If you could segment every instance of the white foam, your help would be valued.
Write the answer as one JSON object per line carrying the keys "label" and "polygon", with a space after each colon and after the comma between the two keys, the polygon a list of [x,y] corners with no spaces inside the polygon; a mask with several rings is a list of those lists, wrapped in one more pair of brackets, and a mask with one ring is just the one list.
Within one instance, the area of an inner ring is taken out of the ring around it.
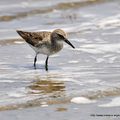
{"label": "white foam", "polygon": [[51,56],[52,58],[61,56],[57,54],[55,54]]}
{"label": "white foam", "polygon": [[25,42],[21,41],[16,41],[13,43],[19,44],[23,44]]}
{"label": "white foam", "polygon": [[47,102],[41,102],[42,105],[47,104]]}
{"label": "white foam", "polygon": [[71,102],[78,104],[84,104],[95,103],[96,101],[95,100],[91,100],[87,98],[83,97],[75,97],[71,99]]}
{"label": "white foam", "polygon": [[114,63],[114,61],[115,61],[117,57],[116,56],[112,56],[114,57],[109,58],[109,63]]}
{"label": "white foam", "polygon": [[98,26],[101,28],[105,28],[106,29],[108,27],[115,27],[120,25],[120,14],[114,16],[112,16],[102,19],[98,22]]}
{"label": "white foam", "polygon": [[73,108],[74,110],[78,110],[80,108]]}
{"label": "white foam", "polygon": [[44,64],[45,61],[43,60],[41,60],[36,62],[39,64]]}
{"label": "white foam", "polygon": [[26,58],[35,58],[31,55],[27,55]]}
{"label": "white foam", "polygon": [[12,83],[16,81],[10,80],[0,80],[0,83],[5,83],[3,82],[8,83]]}
{"label": "white foam", "polygon": [[120,31],[114,31],[116,32],[111,32],[107,33],[109,32],[105,33],[100,33],[103,35],[120,35]]}
{"label": "white foam", "polygon": [[48,105],[46,103],[45,105],[41,105],[41,107],[48,107]]}
{"label": "white foam", "polygon": [[93,83],[91,84],[95,83],[98,83],[102,80],[98,79],[94,79],[90,80],[84,81],[84,83]]}
{"label": "white foam", "polygon": [[11,91],[7,93],[9,97],[16,97],[14,98],[24,97],[27,95],[25,93],[28,91],[25,91],[25,88],[18,88],[20,89],[16,89],[16,91]]}
{"label": "white foam", "polygon": [[99,53],[112,52],[118,52],[119,54],[120,50],[120,43],[116,43],[118,44],[92,44],[82,45],[81,48],[75,49],[79,51],[84,51],[90,53],[96,54]]}
{"label": "white foam", "polygon": [[21,97],[25,97],[25,94],[21,93],[13,92],[15,93],[9,93],[9,97],[13,97],[17,98]]}
{"label": "white foam", "polygon": [[112,19],[114,20],[110,19],[112,20],[106,20],[108,19],[101,21],[99,24],[100,27],[105,27],[109,25],[115,25],[113,26],[118,25],[120,24],[120,21],[117,19]]}
{"label": "white foam", "polygon": [[99,58],[95,60],[98,62],[96,63],[100,63],[104,61],[104,59],[103,58]]}
{"label": "white foam", "polygon": [[95,14],[90,14],[86,13],[85,15],[83,12],[82,17],[89,18],[94,18],[95,16]]}
{"label": "white foam", "polygon": [[120,106],[120,97],[115,97],[117,98],[112,99],[112,101],[108,103],[100,105],[98,106],[101,107],[115,107]]}
{"label": "white foam", "polygon": [[79,61],[78,61],[72,60],[74,61],[68,61],[68,63],[79,63]]}
{"label": "white foam", "polygon": [[47,107],[48,106],[47,102],[41,102],[41,107]]}

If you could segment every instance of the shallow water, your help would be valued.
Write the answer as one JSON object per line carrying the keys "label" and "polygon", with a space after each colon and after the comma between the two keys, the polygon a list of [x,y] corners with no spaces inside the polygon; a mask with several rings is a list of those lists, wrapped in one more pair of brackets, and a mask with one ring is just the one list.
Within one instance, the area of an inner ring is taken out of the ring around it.
{"label": "shallow water", "polygon": [[[105,119],[105,117],[92,117],[91,114],[109,114],[111,115],[118,114],[120,103],[120,79],[119,81],[120,73],[120,44],[119,40],[120,36],[120,2],[116,0],[112,1],[102,0],[91,1],[83,0],[64,0],[60,1],[50,0],[51,1],[43,0],[26,0],[28,1],[20,0],[13,0],[9,1],[5,0],[0,2],[0,57],[1,55],[0,64],[0,111],[4,111],[6,112],[0,112],[0,118],[13,120],[18,119],[34,119],[36,120],[40,117],[47,119],[46,115],[52,113],[51,119],[60,119],[59,114],[54,111],[65,113],[61,114],[62,118],[72,120],[76,114],[82,116],[78,120],[89,119]],[[70,46],[65,44],[64,49],[57,54],[50,57],[49,62],[49,70],[47,73],[44,69],[44,62],[47,56],[39,55],[37,65],[37,70],[33,70],[33,61],[35,53],[18,35],[14,30],[19,29],[30,31],[52,30],[57,28],[61,28],[67,32],[69,40],[77,47],[74,51]],[[32,112],[37,115],[33,117],[28,115]],[[22,116],[22,112],[30,117]],[[16,110],[14,111],[5,111],[6,110]],[[40,111],[43,114],[39,114]],[[119,120],[119,117],[115,118]]]}

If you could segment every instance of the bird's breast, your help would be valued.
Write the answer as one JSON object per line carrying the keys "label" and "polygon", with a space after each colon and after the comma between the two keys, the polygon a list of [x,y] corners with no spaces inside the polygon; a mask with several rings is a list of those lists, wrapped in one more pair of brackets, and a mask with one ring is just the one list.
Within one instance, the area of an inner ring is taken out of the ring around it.
{"label": "bird's breast", "polygon": [[59,43],[54,44],[51,46],[51,50],[53,54],[59,52],[63,47],[63,43],[61,42]]}

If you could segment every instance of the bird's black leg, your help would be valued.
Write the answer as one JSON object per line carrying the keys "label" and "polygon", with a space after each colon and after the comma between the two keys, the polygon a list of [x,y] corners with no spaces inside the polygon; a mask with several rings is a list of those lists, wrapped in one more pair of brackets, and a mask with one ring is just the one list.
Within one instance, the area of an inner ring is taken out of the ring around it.
{"label": "bird's black leg", "polygon": [[34,59],[34,69],[36,69],[36,65],[37,57],[37,53]]}
{"label": "bird's black leg", "polygon": [[49,56],[47,56],[45,63],[45,68],[47,72],[48,70],[48,60]]}

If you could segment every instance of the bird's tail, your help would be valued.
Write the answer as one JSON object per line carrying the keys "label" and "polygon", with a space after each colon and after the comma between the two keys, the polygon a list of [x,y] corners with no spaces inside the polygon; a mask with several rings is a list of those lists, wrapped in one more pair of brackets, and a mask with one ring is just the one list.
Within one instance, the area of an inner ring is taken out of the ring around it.
{"label": "bird's tail", "polygon": [[28,32],[17,30],[17,33],[28,43],[34,46],[36,43],[36,42],[32,40],[32,36],[31,32]]}
{"label": "bird's tail", "polygon": [[17,29],[17,33],[24,39],[28,38],[27,37],[27,32],[22,31],[18,30]]}

